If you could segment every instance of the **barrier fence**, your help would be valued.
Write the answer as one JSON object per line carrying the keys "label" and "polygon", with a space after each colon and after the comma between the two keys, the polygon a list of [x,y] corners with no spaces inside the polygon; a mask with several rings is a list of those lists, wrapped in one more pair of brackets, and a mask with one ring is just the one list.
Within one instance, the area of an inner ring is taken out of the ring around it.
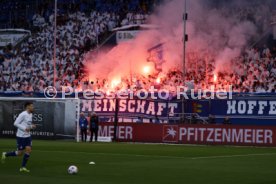
{"label": "barrier fence", "polygon": [[[164,143],[187,144],[231,145],[244,146],[276,146],[276,127],[270,126],[250,126],[216,125],[179,125],[157,124],[147,124],[119,123],[117,129],[117,140],[124,142],[141,142]],[[114,137],[114,125],[111,123],[101,123],[99,129],[99,136],[108,137]]]}
{"label": "barrier fence", "polygon": [[[188,144],[242,145],[255,146],[276,146],[276,140],[275,136],[276,126],[276,94],[238,94],[233,96],[233,99],[227,99],[223,100],[219,99],[185,100],[185,111],[188,116],[194,116],[202,121],[200,124],[195,124],[190,118],[189,124],[181,119],[182,105],[182,101],[175,99],[160,100],[143,99],[118,99],[118,119],[117,132],[116,136],[118,141],[137,142],[148,142],[165,143]],[[71,102],[70,99],[56,99],[52,100],[41,98],[35,102],[36,110],[33,115],[33,121],[42,125],[36,131],[32,132],[34,138],[43,139],[54,139],[75,138],[77,134],[77,128],[78,114],[83,111],[87,117],[92,112],[96,112],[100,118],[99,136],[106,137],[114,137],[114,119],[116,108],[115,99],[106,98],[98,100],[74,99]],[[14,137],[16,132],[13,122],[17,116],[23,109],[24,101],[33,100],[37,98],[23,97],[16,97],[2,97],[0,105],[0,137]],[[216,125],[211,125],[206,121],[209,114],[215,115]],[[231,125],[222,125],[221,122],[225,116],[229,116]]]}

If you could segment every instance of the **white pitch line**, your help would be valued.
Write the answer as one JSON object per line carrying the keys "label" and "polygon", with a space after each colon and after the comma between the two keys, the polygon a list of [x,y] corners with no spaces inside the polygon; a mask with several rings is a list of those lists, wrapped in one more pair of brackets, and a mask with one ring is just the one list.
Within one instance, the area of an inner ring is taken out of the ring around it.
{"label": "white pitch line", "polygon": [[94,152],[96,153],[88,152],[75,152],[67,151],[49,150],[34,150],[34,152],[48,152],[65,153],[84,154],[92,155],[96,155],[115,156],[123,156],[142,157],[161,158],[180,159],[190,159],[194,160],[201,159],[206,159],[225,158],[240,157],[259,156],[263,156],[276,155],[276,153],[268,153],[252,154],[248,154],[230,155],[213,156],[199,157],[189,157],[171,156],[154,155],[150,155],[132,154],[124,154],[116,153],[112,153]]}
{"label": "white pitch line", "polygon": [[263,156],[276,155],[276,153],[262,153],[258,154],[249,154],[233,155],[228,155],[214,156],[198,157],[196,157],[190,158],[194,160],[199,159],[205,159],[220,158],[227,158],[238,157],[242,157],[257,156]]}
{"label": "white pitch line", "polygon": [[110,153],[94,152],[95,153],[89,152],[78,152],[64,151],[48,150],[33,150],[33,152],[37,152],[35,151],[42,152],[50,152],[63,153],[67,153],[84,154],[98,155],[115,156],[126,156],[143,157],[149,157],[164,158],[181,159],[187,159],[187,157],[168,156],[156,155],[149,155],[133,154],[126,154],[114,153]]}

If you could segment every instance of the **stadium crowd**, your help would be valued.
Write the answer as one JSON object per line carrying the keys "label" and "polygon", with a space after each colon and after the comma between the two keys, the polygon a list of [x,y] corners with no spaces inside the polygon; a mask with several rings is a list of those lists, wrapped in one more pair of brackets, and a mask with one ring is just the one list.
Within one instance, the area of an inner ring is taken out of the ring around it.
{"label": "stadium crowd", "polygon": [[[53,63],[52,59],[54,44],[54,38],[53,34],[54,30],[52,24],[54,20],[50,20],[49,25],[43,26],[42,30],[35,35],[31,37],[25,42],[18,49],[14,50],[13,49],[4,51],[4,60],[1,66],[2,75],[1,73],[2,82],[5,86],[1,85],[7,91],[21,90],[26,91],[42,91],[45,86],[52,85],[53,77]],[[57,85],[67,85],[67,83],[73,84],[73,80],[77,79],[81,80],[83,71],[82,70],[83,66],[81,62],[81,58],[83,53],[91,48],[92,45],[96,43],[99,36],[112,29],[117,25],[118,21],[116,15],[109,13],[101,13],[93,11],[88,17],[84,13],[78,12],[69,15],[69,20],[63,25],[59,25],[57,28],[57,38],[56,63],[58,80],[57,81]]]}
{"label": "stadium crowd", "polygon": [[[132,24],[139,24],[144,23],[148,15],[149,5],[149,1],[146,0],[137,7],[138,0],[129,1],[129,7],[121,6],[120,0],[112,3],[104,1],[98,1],[93,5],[95,9],[89,11],[86,5],[86,1],[82,1],[77,5],[72,6],[68,5],[59,9],[59,15],[63,15],[59,22],[57,29],[56,65],[57,71],[56,87],[59,91],[62,86],[71,86],[80,91],[89,88],[96,90],[100,89],[104,91],[126,89],[134,88],[134,90],[141,89],[148,89],[153,86],[175,92],[178,85],[186,85],[187,89],[208,89],[211,85],[215,85],[215,90],[228,90],[231,84],[234,92],[275,92],[276,88],[276,58],[275,51],[265,47],[261,49],[247,49],[240,57],[233,59],[227,68],[222,70],[217,70],[214,58],[206,53],[188,53],[186,69],[185,82],[183,82],[183,73],[177,68],[171,68],[168,73],[158,72],[150,75],[134,74],[131,77],[127,76],[123,77],[120,82],[115,85],[107,79],[98,79],[95,81],[86,81],[86,73],[84,69],[83,57],[86,52],[96,47],[99,41],[109,33],[114,27]],[[28,91],[43,92],[45,87],[53,85],[53,71],[54,25],[54,13],[49,11],[50,7],[44,4],[40,10],[35,13],[32,17],[33,26],[38,28],[38,32],[34,34],[17,48],[6,47],[0,51],[0,91]],[[253,10],[249,9],[247,10],[237,10],[241,14],[235,14],[242,19],[250,19]],[[260,17],[256,16],[253,20],[258,21]]]}
{"label": "stadium crowd", "polygon": [[183,83],[183,74],[179,67],[172,68],[167,72],[158,72],[147,75],[143,74],[135,74],[122,77],[120,81],[114,84],[113,81],[106,79],[98,79],[90,83],[88,80],[82,87],[83,90],[88,89],[107,91],[114,90],[112,91],[133,89],[135,91],[141,89],[150,90],[151,85],[158,89],[165,89],[173,93],[177,91],[177,86],[185,86],[186,90],[195,89],[195,91],[208,89],[209,91],[213,86],[215,91],[229,91],[231,86],[232,91],[237,92],[255,92],[259,93],[274,92],[276,91],[276,57],[275,52],[273,55],[267,47],[261,50],[255,49],[247,49],[242,56],[235,58],[231,62],[224,64],[224,68],[217,70],[215,59],[208,55],[208,53],[187,53],[187,63],[186,68],[185,83]]}
{"label": "stadium crowd", "polygon": [[[56,62],[57,74],[56,85],[59,90],[61,86],[69,86],[76,87],[80,85],[84,74],[84,67],[82,61],[83,54],[89,50],[96,47],[101,38],[106,36],[115,27],[123,25],[144,23],[147,14],[144,10],[149,9],[149,1],[145,0],[139,5],[140,1],[132,0],[128,7],[122,6],[126,3],[120,3],[120,1],[109,2],[97,1],[92,5],[94,9],[87,11],[86,1],[78,1],[73,3],[65,2],[58,10],[58,19],[56,48]],[[0,51],[0,91],[29,91],[42,92],[46,86],[53,85],[53,72],[54,24],[54,11],[51,9],[53,5],[46,1],[41,4],[38,11],[33,15],[31,20],[33,28],[38,31],[18,47],[14,48],[8,46]],[[19,2],[15,3],[6,3],[7,8],[17,7]],[[125,13],[121,14],[123,8]]]}
{"label": "stadium crowd", "polygon": [[190,80],[194,81],[195,89],[203,89],[210,88],[210,84],[214,86],[215,90],[224,91],[229,91],[229,86],[232,85],[232,90],[235,92],[275,92],[276,88],[275,75],[276,77],[276,62],[275,53],[273,58],[269,49],[266,46],[263,50],[259,51],[256,49],[247,49],[243,55],[234,59],[228,63],[224,63],[224,67],[218,71],[216,69],[216,64],[214,59],[205,58],[199,59],[197,57],[191,59],[190,66],[188,69],[187,80]]}

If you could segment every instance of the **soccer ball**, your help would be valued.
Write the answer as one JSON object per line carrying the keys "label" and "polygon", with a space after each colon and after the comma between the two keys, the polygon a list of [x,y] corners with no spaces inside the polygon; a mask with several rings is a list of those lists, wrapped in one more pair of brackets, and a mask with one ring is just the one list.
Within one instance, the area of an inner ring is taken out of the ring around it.
{"label": "soccer ball", "polygon": [[72,175],[73,174],[77,174],[78,170],[78,169],[75,165],[71,165],[70,167],[69,165],[68,172],[68,173]]}

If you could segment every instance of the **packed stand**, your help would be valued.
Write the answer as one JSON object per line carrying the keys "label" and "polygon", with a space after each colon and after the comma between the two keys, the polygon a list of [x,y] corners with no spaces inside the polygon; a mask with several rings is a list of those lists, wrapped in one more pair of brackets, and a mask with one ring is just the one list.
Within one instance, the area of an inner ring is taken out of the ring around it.
{"label": "packed stand", "polygon": [[[121,1],[111,1],[116,4],[110,2],[103,5],[103,1],[95,1],[92,5],[90,1],[64,1],[63,4],[59,0],[58,9],[58,16],[56,58],[56,66],[57,70],[56,85],[59,91],[62,86],[71,86],[76,88],[82,85],[82,79],[85,72],[82,60],[83,54],[96,46],[106,34],[116,27],[121,26],[122,16],[127,16],[118,13],[122,8],[123,3],[119,6]],[[34,34],[17,48],[13,48],[9,46],[0,51],[0,91],[28,91],[43,92],[44,88],[53,84],[53,74],[54,22],[53,4],[49,3],[52,1],[42,1],[37,11],[32,15],[31,22],[33,27],[38,28],[38,32]],[[140,2],[133,0],[132,6],[125,8],[126,12],[130,7],[137,7],[130,10],[138,12],[143,12],[141,6],[134,3]],[[102,7],[97,11],[87,9],[91,7],[95,8]],[[10,6],[8,2],[9,8],[15,6],[13,2]],[[143,22],[134,22],[138,24]],[[142,2],[148,2],[146,0]]]}
{"label": "packed stand", "polygon": [[266,46],[262,49],[254,49],[254,48],[245,50],[242,56],[235,58],[228,62],[223,64],[223,68],[219,68],[218,62],[212,56],[207,53],[187,53],[185,81],[183,84],[183,75],[181,67],[172,68],[166,72],[154,72],[150,74],[133,73],[132,75],[122,76],[120,80],[115,81],[106,78],[102,79],[97,79],[94,81],[85,81],[79,90],[93,89],[95,91],[102,91],[108,93],[112,91],[129,90],[136,92],[140,89],[144,89],[150,91],[152,86],[156,89],[166,90],[174,94],[177,92],[177,86],[186,86],[183,88],[189,92],[192,88],[196,91],[201,90],[212,90],[212,88],[216,91],[223,91],[246,92],[267,93],[276,91],[276,53],[272,53]]}
{"label": "packed stand", "polygon": [[[275,92],[276,88],[276,71],[275,50],[271,50],[266,47],[262,49],[248,49],[241,56],[230,61],[226,67],[218,69],[217,62],[208,52],[204,53],[187,53],[187,63],[184,83],[183,73],[178,69],[182,67],[171,68],[168,72],[157,72],[149,75],[135,74],[124,76],[118,81],[112,81],[109,79],[98,79],[95,81],[86,81],[86,72],[84,71],[83,58],[85,53],[95,47],[103,35],[109,32],[115,27],[124,25],[145,23],[148,15],[147,13],[152,7],[148,0],[140,1],[136,0],[128,1],[127,5],[121,0],[116,1],[98,0],[91,4],[90,1],[82,1],[80,0],[73,3],[64,2],[58,6],[59,8],[58,15],[56,62],[57,73],[56,84],[57,89],[60,90],[62,86],[70,86],[80,91],[87,89],[100,90],[107,92],[114,90],[129,89],[137,90],[141,89],[145,89],[149,90],[151,86],[161,89],[165,89],[171,92],[176,92],[176,86],[185,85],[187,90],[194,89],[208,89],[213,85],[216,90],[229,90],[229,85],[233,85],[233,91],[238,92]],[[38,27],[39,31],[22,44],[17,48],[8,47],[0,51],[0,91],[28,91],[43,92],[44,88],[53,85],[53,63],[54,33],[53,25],[54,21],[53,6],[49,1],[44,1],[37,12],[33,14],[31,21],[34,27]],[[255,9],[248,9],[247,11],[240,10],[241,13],[236,15],[241,19],[248,19]],[[253,17],[254,21],[259,21],[258,16]],[[97,11],[90,11],[89,8],[97,9]]]}

